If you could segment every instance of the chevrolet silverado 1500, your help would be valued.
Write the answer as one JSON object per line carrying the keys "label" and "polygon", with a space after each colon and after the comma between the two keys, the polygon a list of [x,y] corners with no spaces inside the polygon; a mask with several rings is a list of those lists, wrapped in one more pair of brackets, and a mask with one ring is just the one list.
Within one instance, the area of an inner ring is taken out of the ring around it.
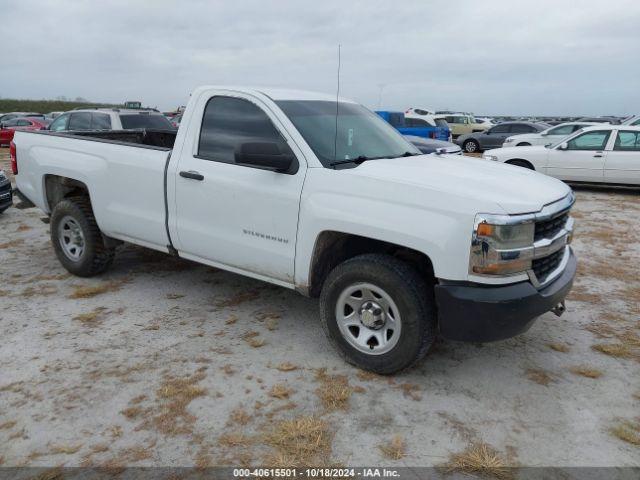
{"label": "chevrolet silverado 1500", "polygon": [[223,87],[200,87],[193,93],[178,131],[17,132],[10,152],[19,195],[50,215],[51,238],[56,255],[66,270],[80,276],[95,276],[109,267],[120,242],[129,242],[280,285],[320,299],[320,319],[327,336],[346,359],[357,366],[384,374],[396,372],[421,360],[438,334],[450,339],[482,342],[508,338],[526,331],[537,316],[549,311],[559,314],[576,272],[576,260],[569,245],[573,222],[569,214],[574,198],[570,188],[560,181],[526,169],[453,155],[425,156],[378,116],[352,101],[309,92]]}

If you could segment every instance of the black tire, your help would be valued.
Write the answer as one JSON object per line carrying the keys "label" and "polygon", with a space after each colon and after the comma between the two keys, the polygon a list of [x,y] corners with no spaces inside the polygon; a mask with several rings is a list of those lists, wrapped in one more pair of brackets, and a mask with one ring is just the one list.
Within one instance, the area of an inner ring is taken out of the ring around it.
{"label": "black tire", "polygon": [[[326,335],[346,361],[362,369],[381,374],[392,374],[413,366],[424,357],[435,340],[437,333],[433,291],[419,274],[410,265],[391,256],[379,254],[364,254],[345,261],[332,270],[324,283],[320,297],[320,313],[321,323]],[[361,283],[374,284],[390,296],[398,310],[401,318],[399,337],[392,349],[384,353],[376,354],[365,353],[352,345],[341,332],[336,315],[340,296],[350,288]]]}
{"label": "black tire", "polygon": [[515,145],[518,147],[527,146],[531,146],[531,144],[527,142],[522,142]]}
{"label": "black tire", "polygon": [[[88,197],[71,197],[60,202],[54,207],[50,221],[51,241],[57,257],[66,270],[75,275],[82,277],[89,277],[97,275],[108,269],[112,262],[115,254],[114,249],[106,246],[105,241],[96,222]],[[83,237],[83,249],[78,259],[73,259],[66,253],[62,244],[64,241],[60,237],[61,220],[72,218],[78,226]]]}
{"label": "black tire", "polygon": [[480,152],[480,145],[478,141],[472,139],[470,140],[466,140],[463,145],[463,149],[468,153],[476,153]]}
{"label": "black tire", "polygon": [[513,160],[510,160],[504,163],[532,170],[536,170],[535,169],[531,163],[525,160],[517,159]]}
{"label": "black tire", "polygon": [[0,214],[4,213],[8,208],[7,206],[6,208],[0,209]]}

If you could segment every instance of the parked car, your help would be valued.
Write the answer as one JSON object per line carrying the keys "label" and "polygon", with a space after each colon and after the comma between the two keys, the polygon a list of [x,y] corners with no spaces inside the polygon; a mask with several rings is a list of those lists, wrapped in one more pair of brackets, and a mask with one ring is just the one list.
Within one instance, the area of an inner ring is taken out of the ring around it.
{"label": "parked car", "polygon": [[437,139],[447,141],[450,139],[451,132],[448,126],[442,126],[442,124],[435,126],[431,125],[427,120],[413,117],[406,117],[403,112],[381,111],[377,111],[376,113],[404,135],[409,135],[427,138]]}
{"label": "parked car", "polygon": [[9,208],[13,204],[12,197],[12,190],[11,183],[4,170],[0,169],[0,214]]}
{"label": "parked car", "polygon": [[42,114],[35,112],[10,112],[12,113],[7,113],[0,116],[0,124],[4,123],[10,120],[20,117],[40,118],[44,119],[46,117]]}
{"label": "parked car", "polygon": [[512,136],[506,138],[502,146],[505,147],[518,146],[547,145],[555,143],[561,139],[566,137],[580,129],[589,126],[598,124],[587,122],[569,122],[553,127],[549,128],[538,133],[520,134]]}
{"label": "parked car", "polygon": [[440,140],[431,139],[409,135],[405,135],[404,138],[410,142],[420,150],[423,154],[445,154],[462,155],[462,149],[457,145],[453,143]]}
{"label": "parked car", "polygon": [[116,244],[126,241],[292,289],[320,300],[320,321],[331,342],[351,364],[382,374],[391,374],[414,364],[426,354],[438,334],[456,340],[487,341],[509,338],[528,329],[538,315],[548,311],[560,314],[576,273],[576,261],[568,242],[574,221],[568,215],[574,200],[570,187],[555,179],[526,170],[457,156],[430,156],[428,161],[392,127],[361,105],[342,98],[336,106],[336,96],[285,90],[260,90],[230,86],[197,88],[191,96],[179,131],[156,136],[132,132],[77,132],[64,136],[49,133],[17,132],[11,159],[19,192],[49,216],[52,245],[59,260],[70,273],[86,277],[100,274],[112,264]]}
{"label": "parked car", "polygon": [[636,126],[640,126],[640,115],[636,115],[626,119],[623,123],[625,125]]}
{"label": "parked car", "polygon": [[178,114],[168,119],[171,124],[174,128],[178,128],[181,122],[182,118],[182,114]]}
{"label": "parked car", "polygon": [[49,113],[45,115],[45,118],[53,120],[54,119],[66,112],[60,111],[52,111],[54,112],[49,112]]}
{"label": "parked car", "polygon": [[443,115],[436,115],[435,118],[445,120],[451,130],[451,135],[454,140],[463,135],[464,135],[476,132],[482,132],[489,128],[489,125],[477,122],[473,116],[469,114],[447,114]]}
{"label": "parked car", "polygon": [[488,129],[489,128],[497,123],[490,118],[488,117],[474,117],[476,123],[486,125]]}
{"label": "parked car", "polygon": [[546,124],[542,124],[529,122],[504,122],[490,128],[488,130],[458,137],[456,143],[461,146],[465,152],[470,153],[480,152],[489,149],[501,147],[506,138],[514,134],[535,133],[539,133],[550,127]]}
{"label": "parked car", "polygon": [[616,124],[621,124],[620,119],[613,117],[583,117],[578,119],[578,121],[595,123]]}
{"label": "parked car", "polygon": [[46,128],[49,123],[50,122],[41,118],[21,117],[17,117],[0,124],[0,146],[5,145],[9,145],[13,138],[15,131],[24,130],[41,130]]}
{"label": "parked car", "polygon": [[640,186],[640,127],[623,125],[600,124],[584,128],[548,147],[540,146],[495,149],[484,154],[485,159],[508,163],[538,171],[565,181],[589,183],[603,183],[624,186]]}
{"label": "parked car", "polygon": [[412,108],[414,107],[407,109],[405,112],[405,116],[417,115],[418,116],[431,116],[435,115],[435,111],[432,110],[427,108]]}
{"label": "parked car", "polygon": [[76,131],[89,130],[113,130],[146,129],[173,130],[174,127],[164,115],[154,110],[114,108],[98,108],[94,109],[80,109],[64,113],[55,119],[50,125],[48,129],[54,132],[58,132],[72,130]]}

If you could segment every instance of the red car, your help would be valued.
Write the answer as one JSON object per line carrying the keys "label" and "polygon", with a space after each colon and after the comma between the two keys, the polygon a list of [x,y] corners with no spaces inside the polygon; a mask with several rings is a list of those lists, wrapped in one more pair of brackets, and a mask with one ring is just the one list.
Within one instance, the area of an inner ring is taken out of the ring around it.
{"label": "red car", "polygon": [[50,122],[46,120],[39,118],[18,117],[7,121],[0,124],[0,146],[5,145],[9,145],[13,138],[16,130],[43,130]]}

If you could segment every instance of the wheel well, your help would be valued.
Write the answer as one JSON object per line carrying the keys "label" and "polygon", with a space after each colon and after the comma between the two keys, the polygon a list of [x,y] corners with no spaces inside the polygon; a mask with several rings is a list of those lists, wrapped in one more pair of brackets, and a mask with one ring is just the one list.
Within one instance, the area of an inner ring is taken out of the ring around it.
{"label": "wheel well", "polygon": [[426,281],[430,285],[434,283],[434,274],[432,262],[427,255],[417,251],[400,245],[356,235],[332,231],[325,231],[320,234],[316,242],[311,267],[308,292],[311,297],[318,297],[320,293],[325,280],[331,271],[339,264],[358,255],[369,253],[381,253],[391,255],[412,265]]}
{"label": "wheel well", "polygon": [[517,146],[530,146],[532,145],[528,142],[521,142],[516,145]]}
{"label": "wheel well", "polygon": [[87,187],[84,183],[74,179],[55,175],[46,175],[45,178],[45,185],[44,185],[48,207],[50,212],[61,200],[74,196],[85,196],[89,199],[89,191]]}
{"label": "wheel well", "polygon": [[535,170],[534,166],[529,161],[522,159],[511,159],[505,162],[505,163],[513,165],[520,166],[533,170]]}

